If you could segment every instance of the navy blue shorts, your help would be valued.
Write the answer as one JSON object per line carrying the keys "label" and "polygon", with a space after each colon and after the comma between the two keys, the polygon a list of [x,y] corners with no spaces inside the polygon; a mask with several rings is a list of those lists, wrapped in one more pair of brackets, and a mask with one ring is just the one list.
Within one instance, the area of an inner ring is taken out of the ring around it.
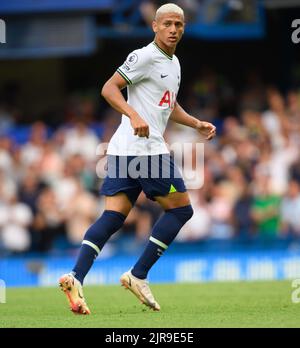
{"label": "navy blue shorts", "polygon": [[103,183],[100,193],[106,196],[112,196],[120,192],[126,193],[133,206],[142,190],[148,199],[154,200],[158,196],[165,196],[170,193],[175,192],[185,192],[186,188],[183,179],[170,154],[160,154],[162,155],[142,156],[119,156],[107,155],[107,175]]}

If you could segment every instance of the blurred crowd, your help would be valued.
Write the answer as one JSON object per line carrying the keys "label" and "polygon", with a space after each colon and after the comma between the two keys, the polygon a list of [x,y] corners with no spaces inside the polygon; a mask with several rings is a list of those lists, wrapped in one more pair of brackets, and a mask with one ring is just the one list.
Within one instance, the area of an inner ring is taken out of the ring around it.
{"label": "blurred crowd", "polygon": [[[173,0],[172,2],[184,9],[185,21],[190,24],[195,24],[200,22],[204,24],[209,24],[219,22],[233,23],[250,22],[254,22],[257,15],[257,1],[241,0]],[[126,0],[121,2],[120,6],[115,9],[115,15],[111,23],[116,27],[123,28],[127,28],[131,26],[137,26],[141,27],[145,26],[152,27],[152,22],[158,8],[167,2],[164,0]]]}
{"label": "blurred crowd", "polygon": [[[246,240],[258,236],[265,238],[300,238],[300,93],[293,89],[284,94],[274,87],[266,86],[258,80],[251,81],[240,91],[234,90],[230,84],[220,81],[220,76],[212,71],[206,71],[191,82],[186,99],[181,103],[194,117],[216,123],[218,132],[214,141],[204,143],[203,187],[189,190],[195,216],[183,227],[176,241],[198,241],[206,239],[227,239],[242,238]],[[96,168],[102,156],[96,155],[97,145],[108,141],[119,123],[119,116],[109,108],[101,111],[104,115],[97,121],[93,115],[97,101],[78,99],[76,108],[70,107],[64,112],[68,115],[58,127],[50,128],[42,120],[29,125],[28,136],[21,139],[16,135],[22,126],[16,121],[15,110],[1,103],[0,108],[0,250],[13,253],[36,252],[47,252],[59,247],[76,248],[80,243],[87,228],[103,212],[104,202],[98,192],[103,180],[97,176]],[[157,204],[148,200],[142,194],[126,220],[122,235],[130,235],[139,240],[145,240],[162,211]],[[195,131],[170,122],[165,137],[169,145],[179,140],[196,143],[201,140]],[[234,114],[228,113],[229,105],[234,105]],[[194,162],[199,160],[191,150],[190,155]]]}
{"label": "blurred crowd", "polygon": [[256,75],[251,75],[247,85],[239,92],[233,92],[229,83],[218,81],[219,76],[214,71],[207,71],[192,85],[189,101],[200,118],[214,122],[220,110],[235,100],[236,115],[228,115],[223,118],[217,138],[213,141],[205,144],[204,184],[202,189],[190,191],[195,212],[193,217],[185,226],[179,236],[181,240],[196,240],[202,238],[251,238],[256,236],[268,239],[277,238],[300,238],[300,93],[292,89],[284,95],[274,86],[265,86]]}

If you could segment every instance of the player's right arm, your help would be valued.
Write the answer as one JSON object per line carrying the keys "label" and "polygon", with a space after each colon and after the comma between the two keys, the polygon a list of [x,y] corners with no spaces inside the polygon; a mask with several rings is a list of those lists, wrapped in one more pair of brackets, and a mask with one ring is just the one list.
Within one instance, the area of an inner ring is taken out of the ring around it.
{"label": "player's right arm", "polygon": [[132,127],[134,131],[134,135],[138,135],[140,137],[149,137],[149,126],[139,115],[127,102],[120,91],[127,86],[127,81],[116,71],[113,76],[105,83],[102,89],[101,94],[112,107],[117,111],[129,117]]}

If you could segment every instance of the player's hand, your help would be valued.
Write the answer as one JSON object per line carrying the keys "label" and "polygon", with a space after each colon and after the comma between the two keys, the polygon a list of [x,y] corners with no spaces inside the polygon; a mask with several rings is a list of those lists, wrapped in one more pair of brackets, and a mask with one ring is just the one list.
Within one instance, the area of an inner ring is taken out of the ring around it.
{"label": "player's hand", "polygon": [[199,122],[196,127],[196,129],[201,135],[205,136],[206,141],[207,140],[211,140],[216,134],[216,127],[212,124],[208,122],[203,121],[199,121]]}
{"label": "player's hand", "polygon": [[136,115],[130,118],[131,125],[134,130],[134,135],[138,135],[140,137],[144,137],[149,138],[149,125],[138,115]]}

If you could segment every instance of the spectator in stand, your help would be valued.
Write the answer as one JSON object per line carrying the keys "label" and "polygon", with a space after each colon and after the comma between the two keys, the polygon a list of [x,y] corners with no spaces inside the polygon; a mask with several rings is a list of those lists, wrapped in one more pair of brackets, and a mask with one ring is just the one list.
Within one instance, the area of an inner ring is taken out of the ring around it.
{"label": "spectator in stand", "polygon": [[42,191],[38,199],[37,204],[37,211],[33,225],[35,233],[35,238],[37,241],[37,250],[43,252],[50,251],[56,238],[61,235],[65,233],[64,219],[65,219],[62,209],[60,209],[56,196],[54,192],[50,187],[45,187]]}
{"label": "spectator in stand", "polygon": [[22,179],[20,183],[19,190],[19,195],[20,201],[24,203],[28,206],[29,206],[33,214],[36,214],[37,208],[37,202],[40,192],[42,188],[43,184],[37,175],[30,171],[28,171]]}
{"label": "spectator in stand", "polygon": [[266,146],[261,150],[261,154],[259,160],[254,169],[255,175],[266,175],[270,177],[270,189],[275,193],[282,195],[287,189],[290,169],[292,165],[297,159],[299,154],[299,150],[296,146],[292,144],[288,137],[282,137],[282,143],[281,147],[272,150]]}
{"label": "spectator in stand", "polygon": [[279,233],[280,229],[280,209],[281,197],[271,192],[270,177],[262,175],[258,177],[255,184],[253,202],[251,208],[251,215],[253,220],[255,224],[256,230],[258,232],[259,236],[268,239],[277,237]]}
{"label": "spectator in stand", "polygon": [[282,225],[281,229],[283,234],[287,234],[291,236],[291,237],[295,237],[300,238],[300,186],[298,181],[292,180],[289,184],[288,190],[282,201],[281,206],[281,219]]}
{"label": "spectator in stand", "polygon": [[3,245],[9,252],[18,253],[28,251],[31,245],[31,238],[29,228],[33,220],[33,216],[30,208],[26,204],[19,202],[16,192],[12,192],[9,198],[7,196],[7,200],[0,203],[0,237]]}
{"label": "spectator in stand", "polygon": [[299,182],[300,182],[300,155],[298,158],[291,167],[291,177],[295,180]]}
{"label": "spectator in stand", "polygon": [[70,201],[65,209],[65,220],[66,234],[69,241],[72,245],[78,246],[81,242],[84,234],[87,229],[96,218],[99,215],[98,208],[97,198],[90,193],[84,190],[84,188],[79,180],[77,178],[76,183],[76,190]]}
{"label": "spectator in stand", "polygon": [[74,154],[68,158],[66,164],[74,177],[79,179],[85,190],[92,191],[96,190],[96,178],[97,180],[95,169],[95,164],[92,165],[88,163],[88,162],[82,155],[78,154]]}
{"label": "spectator in stand", "polygon": [[266,130],[263,125],[262,120],[261,113],[255,110],[247,109],[245,109],[241,114],[241,119],[247,133],[248,139],[258,144],[260,144],[266,141],[268,136],[268,134]]}
{"label": "spectator in stand", "polygon": [[66,210],[76,193],[77,189],[77,179],[74,175],[74,174],[72,170],[73,168],[66,163],[64,170],[63,176],[54,182],[52,186],[56,197],[57,203],[61,210]]}
{"label": "spectator in stand", "polygon": [[28,142],[21,148],[21,157],[22,165],[25,167],[38,162],[41,160],[43,153],[45,144],[47,140],[47,130],[46,125],[42,122],[37,122],[32,125],[31,130],[30,138]]}
{"label": "spectator in stand", "polygon": [[80,121],[76,121],[72,128],[65,130],[64,144],[62,149],[62,153],[65,159],[75,154],[79,154],[83,156],[86,160],[91,162],[95,161],[96,157],[96,150],[98,145],[100,141],[95,133],[90,129],[88,127],[86,123]]}
{"label": "spectator in stand", "polygon": [[12,140],[8,137],[0,137],[0,170],[6,171],[5,172],[9,175],[12,171],[13,173],[14,161],[12,155],[13,148],[13,144]]}
{"label": "spectator in stand", "polygon": [[300,130],[300,94],[295,91],[290,91],[287,96],[287,113],[288,119],[286,125],[286,130],[287,134],[290,134],[290,137],[293,143],[294,142],[299,148],[300,144],[300,140],[299,136]]}
{"label": "spectator in stand", "polygon": [[286,124],[287,118],[287,113],[284,100],[282,96],[278,90],[272,88],[267,91],[267,98],[269,109],[262,113],[262,122],[264,127],[269,134],[273,150],[274,149],[279,149],[283,144],[283,140],[284,128]]}
{"label": "spectator in stand", "polygon": [[233,237],[232,217],[233,211],[233,201],[230,192],[224,184],[224,182],[220,182],[213,187],[211,194],[211,200],[209,204],[209,211],[211,218],[211,237],[218,239],[229,239]]}
{"label": "spectator in stand", "polygon": [[64,163],[63,159],[61,155],[57,150],[54,145],[54,143],[50,140],[45,144],[44,144],[39,162],[40,175],[43,181],[49,184],[52,184],[62,176],[64,168]]}
{"label": "spectator in stand", "polygon": [[4,170],[0,169],[0,203],[6,204],[11,198],[11,197],[15,195],[17,191],[17,184],[13,177],[9,176]]}
{"label": "spectator in stand", "polygon": [[252,204],[253,200],[249,186],[245,183],[240,197],[236,202],[233,209],[233,218],[234,236],[244,239],[249,239],[253,235],[254,231],[253,221],[251,213]]}

